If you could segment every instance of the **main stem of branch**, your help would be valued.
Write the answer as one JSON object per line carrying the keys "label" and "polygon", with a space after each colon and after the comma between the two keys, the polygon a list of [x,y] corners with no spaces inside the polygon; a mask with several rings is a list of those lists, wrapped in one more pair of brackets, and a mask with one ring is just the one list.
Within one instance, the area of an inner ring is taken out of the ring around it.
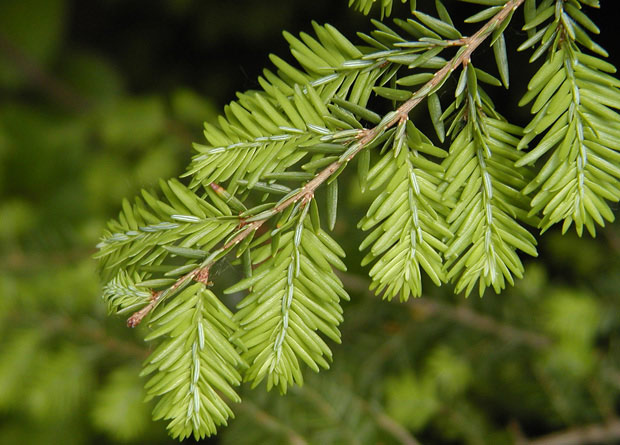
{"label": "main stem of branch", "polygon": [[[190,280],[203,276],[208,276],[208,271],[222,254],[241,242],[248,236],[261,227],[267,220],[301,200],[308,202],[313,198],[315,190],[344,165],[350,161],[379,135],[396,124],[407,120],[410,112],[432,92],[442,84],[458,66],[468,64],[472,54],[498,26],[511,16],[511,14],[523,4],[525,0],[509,0],[504,7],[472,36],[463,38],[458,41],[462,49],[438,71],[434,74],[433,78],[426,83],[395,111],[389,120],[383,121],[374,128],[359,130],[356,147],[346,158],[335,161],[320,172],[296,193],[273,208],[268,217],[247,224],[244,229],[209,256],[200,266],[181,278],[164,293],[168,295],[185,284]],[[148,313],[150,313],[164,294],[160,292],[155,295],[150,304],[132,315],[128,320],[128,325],[132,327],[137,326]]]}

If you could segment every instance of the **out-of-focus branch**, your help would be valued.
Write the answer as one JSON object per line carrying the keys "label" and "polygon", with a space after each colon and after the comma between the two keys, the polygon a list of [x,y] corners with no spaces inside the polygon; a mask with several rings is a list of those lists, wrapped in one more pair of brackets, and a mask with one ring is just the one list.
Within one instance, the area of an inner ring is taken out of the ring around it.
{"label": "out-of-focus branch", "polygon": [[323,416],[330,419],[335,419],[338,423],[339,429],[345,433],[347,438],[347,443],[354,445],[358,445],[360,442],[346,422],[341,422],[339,417],[341,417],[332,404],[330,404],[320,392],[313,389],[312,385],[305,385],[303,386],[297,386],[292,388],[292,391],[303,397],[311,403],[320,411]]}
{"label": "out-of-focus branch", "polygon": [[86,322],[79,322],[67,316],[58,315],[54,315],[45,319],[43,326],[51,331],[60,331],[79,336],[80,338],[88,340],[101,345],[106,349],[113,352],[143,360],[148,356],[148,349],[135,343],[118,339],[107,334],[105,330],[100,327],[100,323],[94,324],[90,324]]}
{"label": "out-of-focus branch", "polygon": [[59,103],[72,110],[81,111],[90,105],[87,100],[70,89],[65,85],[49,75],[31,58],[19,48],[4,34],[0,31],[0,50],[28,80],[32,84],[47,94]]}
{"label": "out-of-focus branch", "polygon": [[[7,58],[24,77],[36,88],[66,108],[78,112],[88,110],[93,104],[87,98],[77,92],[68,85],[47,73],[38,63],[26,54],[17,46],[4,34],[0,30],[0,53],[4,54]],[[185,143],[190,144],[194,141],[191,131],[184,125],[180,122],[173,119],[167,119],[165,123],[166,128],[169,132],[174,134]]]}
{"label": "out-of-focus branch", "polygon": [[87,320],[78,321],[67,315],[57,314],[42,314],[35,317],[29,317],[25,318],[23,314],[13,313],[7,313],[6,320],[15,325],[22,326],[28,326],[35,325],[46,332],[50,335],[59,334],[76,336],[83,340],[90,341],[100,345],[105,349],[113,353],[135,358],[142,360],[148,356],[148,349],[136,343],[119,339],[111,336],[102,328],[100,322],[93,321],[92,323]]}
{"label": "out-of-focus branch", "polygon": [[50,266],[56,267],[60,265],[64,267],[71,263],[91,257],[96,251],[94,248],[76,247],[60,251],[49,252],[25,252],[20,249],[15,249],[7,251],[3,251],[3,255],[0,258],[0,270],[14,273],[31,272],[37,269],[44,269],[49,270]]}
{"label": "out-of-focus branch", "polygon": [[[352,403],[358,405],[362,410],[367,412],[372,417],[379,428],[386,432],[403,445],[420,445],[416,438],[412,436],[410,432],[386,413],[379,404],[365,399],[357,395],[353,390],[349,389],[351,399]],[[296,392],[311,401],[321,410],[324,415],[331,417],[337,416],[336,412],[329,403],[321,394],[308,385],[306,386],[295,388]],[[350,434],[348,443],[357,443],[355,437]],[[345,427],[348,433],[350,428]]]}
{"label": "out-of-focus branch", "polygon": [[616,443],[620,438],[620,420],[613,420],[607,423],[590,425],[583,427],[567,429],[567,430],[554,433],[532,440],[523,443],[525,444],[532,445],[581,445],[607,443]]}
{"label": "out-of-focus branch", "polygon": [[607,244],[611,249],[617,253],[620,252],[620,237],[613,226],[609,225],[611,226],[605,228],[602,232],[608,241]]}
{"label": "out-of-focus branch", "polygon": [[[491,334],[509,343],[521,343],[539,350],[551,346],[552,340],[542,334],[511,325],[475,311],[465,306],[452,306],[423,298],[412,299],[407,302],[411,309],[425,316],[437,315],[449,319],[469,328]],[[368,288],[370,283],[367,279],[351,274],[338,274],[347,289],[375,296]]]}
{"label": "out-of-focus branch", "polygon": [[370,403],[363,399],[356,397],[357,400],[366,411],[372,416],[379,427],[388,433],[402,444],[405,445],[420,445],[416,438],[411,435],[409,431],[384,412],[377,404]]}
{"label": "out-of-focus branch", "polygon": [[491,317],[477,312],[463,305],[455,306],[454,307],[437,302],[423,299],[410,300],[408,304],[414,309],[429,315],[438,315],[457,322],[462,325],[473,329],[491,334],[509,343],[521,343],[536,349],[543,349],[549,347],[552,343],[551,339],[539,333],[527,330],[502,322]]}
{"label": "out-of-focus branch", "polygon": [[267,413],[259,408],[253,403],[248,401],[245,401],[236,406],[236,411],[245,412],[251,415],[253,420],[266,429],[283,434],[287,437],[288,442],[292,445],[307,445],[309,442],[298,433],[287,425],[282,422],[278,419]]}

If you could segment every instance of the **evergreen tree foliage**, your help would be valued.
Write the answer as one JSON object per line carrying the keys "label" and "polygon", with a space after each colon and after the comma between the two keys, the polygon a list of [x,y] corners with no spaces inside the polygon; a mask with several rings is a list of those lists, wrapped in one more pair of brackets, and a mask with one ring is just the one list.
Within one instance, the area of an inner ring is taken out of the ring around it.
{"label": "evergreen tree foliage", "polygon": [[[484,6],[465,22],[482,24],[474,34],[465,38],[440,0],[432,12],[424,2],[409,2],[412,17],[395,18],[393,26],[377,20],[370,34],[360,34],[357,46],[331,25],[313,24],[314,34],[286,35],[294,62],[271,55],[275,70],[266,69],[258,81],[262,89],[239,93],[215,123],[205,123],[205,143],[193,144],[196,152],[184,176],[187,186],[175,179],[160,182],[158,191],[145,191],[131,203],[125,200],[118,219],[109,223],[96,255],[105,281],[104,297],[112,314],[132,313],[127,325],[134,327],[144,320],[151,330],[145,339],[157,343],[144,365],[148,398],[157,398],[153,418],[167,420],[170,433],[175,438],[210,436],[234,414],[225,400],[240,402],[236,389],[242,381],[279,388],[281,393],[303,382],[302,363],[314,371],[331,366],[332,352],[326,340],[341,342],[342,300],[350,299],[335,269],[345,272],[344,251],[330,234],[338,219],[341,174],[355,158],[361,188],[378,192],[358,226],[368,234],[359,249],[368,251],[362,265],[370,264],[371,289],[385,298],[421,296],[424,274],[437,285],[453,281],[455,293],[469,294],[476,286],[481,297],[489,286],[498,293],[524,275],[519,251],[535,257],[537,241],[530,228],[545,230],[562,221],[564,233],[573,223],[580,237],[585,226],[594,237],[597,227],[615,219],[610,204],[620,200],[618,137],[620,90],[614,67],[601,59],[607,53],[588,36],[599,30],[587,16],[585,7],[599,7],[594,0],[466,0]],[[531,62],[541,64],[519,105],[531,104],[532,120],[524,129],[501,117],[483,85],[511,87],[504,33],[520,7],[525,12],[522,26],[529,36],[518,49],[532,51]],[[231,256],[245,276],[223,294],[243,295],[233,314],[210,288],[213,265]],[[473,65],[472,59],[482,44],[492,45],[498,77]],[[436,144],[409,115],[424,100],[438,140]],[[375,1],[350,1],[350,5],[368,14]],[[416,376],[405,376],[397,386],[421,385]],[[381,16],[391,15],[392,1],[381,1]],[[455,96],[444,110],[444,91]],[[446,352],[438,351],[437,360],[444,360]],[[428,417],[438,408],[428,405]]]}
{"label": "evergreen tree foliage", "polygon": [[[68,0],[5,0],[0,3],[0,444],[93,444],[195,442],[194,435],[217,435],[200,442],[231,444],[417,444],[613,443],[618,442],[620,265],[620,227],[608,223],[599,200],[583,201],[578,177],[583,176],[583,197],[595,195],[615,214],[616,123],[603,114],[617,95],[612,3],[526,2],[501,18],[508,27],[485,28],[505,3],[370,1],[317,2],[164,0],[145,9],[139,2],[72,2]],[[309,23],[308,16],[332,23],[362,54],[356,56],[336,44],[334,27]],[[224,104],[238,88],[247,89],[219,120],[210,101]],[[528,158],[549,134],[568,125],[542,156]],[[255,81],[267,50],[276,52],[275,67]],[[100,240],[99,271],[92,257],[105,222],[123,209]],[[500,298],[462,298],[490,287],[503,291]],[[487,38],[467,53],[463,39]],[[589,36],[610,51],[607,59]],[[434,77],[434,88],[415,96]],[[208,170],[212,160],[229,168]],[[607,226],[599,226],[591,202]],[[282,28],[304,32],[279,36]],[[562,31],[571,23],[575,38]],[[199,134],[205,120],[208,138]]]}

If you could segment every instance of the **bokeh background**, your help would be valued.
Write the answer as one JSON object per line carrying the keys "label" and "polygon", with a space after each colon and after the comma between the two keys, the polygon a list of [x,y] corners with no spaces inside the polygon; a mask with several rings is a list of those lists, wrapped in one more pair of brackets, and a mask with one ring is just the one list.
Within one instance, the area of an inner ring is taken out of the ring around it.
{"label": "bokeh background", "polygon": [[[237,90],[253,89],[270,52],[288,54],[280,31],[310,31],[310,20],[332,23],[353,39],[355,31],[372,29],[368,19],[348,9],[345,0],[286,1],[134,0],[0,0],[0,444],[171,444],[163,423],[150,422],[150,405],[144,404],[139,364],[148,353],[140,331],[127,329],[123,319],[107,317],[100,295],[100,285],[92,253],[106,221],[118,212],[121,199],[182,172],[191,155],[191,141],[201,141],[202,121],[211,120]],[[453,296],[449,286],[438,289],[428,283],[424,298],[404,304],[383,302],[366,290],[368,281],[359,265],[357,222],[371,198],[357,193],[355,177],[344,178],[350,186],[341,199],[340,219],[335,230],[349,257],[350,271],[342,278],[354,298],[346,304],[342,346],[335,346],[333,369],[318,375],[307,372],[307,384],[286,396],[243,388],[244,402],[235,408],[238,418],[207,443],[242,444],[512,444],[586,443],[587,434],[598,434],[598,443],[620,443],[620,224],[601,229],[596,239],[551,231],[541,239],[539,259],[527,259],[527,276],[502,295],[487,294],[483,299]],[[500,110],[518,123],[526,123],[527,115],[514,107],[531,71],[522,55],[513,60],[511,73],[518,95],[495,91]],[[620,65],[613,0],[603,1],[603,10],[591,15],[603,28],[598,42],[610,50],[612,63]],[[457,2],[455,10],[460,21],[478,7]],[[238,278],[231,266],[219,272],[223,283]],[[508,34],[513,49],[524,37],[515,27]],[[479,55],[481,65],[491,53],[487,49]]]}

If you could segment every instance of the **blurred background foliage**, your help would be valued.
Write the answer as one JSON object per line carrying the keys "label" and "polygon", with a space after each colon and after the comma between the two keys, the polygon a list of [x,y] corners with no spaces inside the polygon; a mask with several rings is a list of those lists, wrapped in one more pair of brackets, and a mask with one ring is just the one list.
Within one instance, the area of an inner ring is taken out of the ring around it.
{"label": "blurred background foliage", "polygon": [[[119,210],[121,199],[155,184],[159,178],[180,175],[191,155],[191,142],[201,140],[201,122],[214,119],[218,110],[240,90],[253,88],[269,52],[287,54],[281,30],[310,30],[310,19],[331,22],[349,35],[369,27],[366,19],[347,9],[345,0],[304,2],[239,0],[235,2],[184,0],[136,1],[0,0],[0,444],[59,444],[170,443],[162,423],[151,423],[138,372],[148,351],[136,332],[126,328],[124,320],[107,318],[92,253],[105,222]],[[236,444],[418,444],[585,443],[585,434],[597,434],[601,443],[620,443],[620,301],[620,225],[609,226],[594,240],[552,231],[542,238],[539,260],[529,262],[526,277],[502,295],[465,299],[428,284],[426,297],[406,304],[384,303],[368,292],[357,247],[362,237],[354,228],[371,198],[358,193],[354,177],[336,231],[349,256],[350,271],[342,278],[354,297],[346,304],[342,346],[335,346],[333,369],[316,376],[308,372],[306,385],[285,397],[262,391],[244,391],[245,402],[236,407],[237,419],[209,443]],[[593,15],[602,22],[602,42],[618,66],[620,57],[604,12]],[[520,121],[511,97],[502,112]],[[220,273],[225,283],[237,278],[231,268]],[[513,77],[517,77],[524,64],[513,64]],[[470,12],[470,6],[457,5],[460,12]],[[515,43],[524,36],[514,30]]]}

